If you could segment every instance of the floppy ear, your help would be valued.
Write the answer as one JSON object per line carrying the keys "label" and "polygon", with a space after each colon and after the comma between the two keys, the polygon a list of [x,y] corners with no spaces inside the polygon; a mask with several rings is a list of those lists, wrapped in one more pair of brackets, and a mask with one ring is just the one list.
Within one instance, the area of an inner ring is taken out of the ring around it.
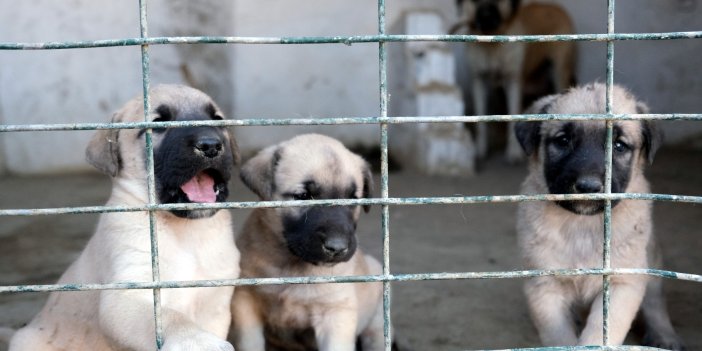
{"label": "floppy ear", "polygon": [[[363,198],[370,198],[372,195],[373,185],[373,180],[369,165],[365,163],[363,171],[363,190],[362,194]],[[367,213],[370,211],[371,205],[363,205],[363,210]]]}
{"label": "floppy ear", "polygon": [[649,164],[652,164],[655,155],[658,149],[661,145],[664,137],[662,132],[655,121],[646,120],[642,122],[643,150],[646,158]]}
{"label": "floppy ear", "polygon": [[519,142],[528,157],[536,152],[540,143],[540,131],[541,121],[520,121],[515,124],[514,131]]}
{"label": "floppy ear", "polygon": [[229,138],[231,152],[233,156],[234,160],[234,164],[235,166],[240,164],[241,162],[241,158],[239,150],[238,143],[237,143],[234,135],[233,128],[226,128]]}
{"label": "floppy ear", "polygon": [[276,146],[271,146],[261,151],[242,166],[240,173],[240,177],[244,184],[255,193],[263,200],[270,200],[275,189],[275,180],[274,176],[277,165],[280,158],[280,149]]}
{"label": "floppy ear", "polygon": [[[119,144],[118,139],[119,129],[108,129],[104,130],[97,130],[86,148],[86,160],[93,166],[100,171],[113,177],[116,176],[121,168],[121,161],[119,153]],[[112,122],[117,122],[117,114],[113,114]]]}
{"label": "floppy ear", "polygon": [[[538,121],[528,122],[530,121],[521,121],[516,123],[514,132],[516,136],[527,156],[531,156],[538,148],[540,141],[540,128],[542,122]],[[559,95],[549,95],[534,102],[530,107],[526,109],[525,114],[547,114],[553,102],[557,99]]]}

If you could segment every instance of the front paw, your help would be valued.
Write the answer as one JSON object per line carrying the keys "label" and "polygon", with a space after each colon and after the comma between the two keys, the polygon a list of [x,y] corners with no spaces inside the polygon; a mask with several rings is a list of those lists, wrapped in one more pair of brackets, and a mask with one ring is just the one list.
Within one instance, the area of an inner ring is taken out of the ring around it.
{"label": "front paw", "polygon": [[234,347],[228,342],[210,333],[203,332],[194,335],[179,337],[181,336],[173,336],[166,340],[162,348],[162,351],[234,351]]}
{"label": "front paw", "polygon": [[645,334],[642,342],[644,346],[648,346],[663,349],[677,351],[682,351],[686,350],[686,348],[680,337],[674,334],[670,335],[663,335],[649,331]]}

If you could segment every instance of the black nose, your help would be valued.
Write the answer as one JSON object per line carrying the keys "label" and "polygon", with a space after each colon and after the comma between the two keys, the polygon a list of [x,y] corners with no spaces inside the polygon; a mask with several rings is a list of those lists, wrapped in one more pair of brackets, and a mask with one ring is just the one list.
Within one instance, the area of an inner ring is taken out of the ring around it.
{"label": "black nose", "polygon": [[343,238],[336,237],[332,237],[325,240],[323,244],[323,250],[328,256],[333,257],[339,256],[345,254],[348,250],[348,241]]}
{"label": "black nose", "polygon": [[602,192],[604,186],[602,181],[599,177],[591,176],[583,177],[577,180],[575,186],[575,190],[579,193],[597,193]]}
{"label": "black nose", "polygon": [[195,148],[201,152],[207,157],[213,158],[217,156],[221,153],[222,149],[222,143],[220,139],[212,137],[200,137],[195,143]]}

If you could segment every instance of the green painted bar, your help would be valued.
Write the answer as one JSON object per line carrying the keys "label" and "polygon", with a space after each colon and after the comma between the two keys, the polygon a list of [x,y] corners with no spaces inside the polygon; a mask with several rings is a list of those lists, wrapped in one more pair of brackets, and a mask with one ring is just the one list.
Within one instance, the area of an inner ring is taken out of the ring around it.
{"label": "green painted bar", "polygon": [[346,276],[281,277],[274,278],[227,279],[217,280],[142,282],[128,282],[97,284],[63,284],[0,286],[0,294],[7,293],[31,292],[69,291],[108,290],[133,289],[162,289],[208,287],[235,286],[266,285],[346,283],[424,281],[447,280],[484,279],[518,279],[548,276],[594,276],[607,274],[630,275],[644,275],[702,283],[702,275],[652,269],[615,268],[611,269],[591,268],[593,269],[532,270],[484,272],[430,273],[390,275]]}
{"label": "green painted bar", "polygon": [[225,120],[158,122],[87,123],[49,124],[0,125],[0,132],[70,131],[105,129],[136,129],[159,128],[172,128],[210,126],[250,126],[327,125],[368,124],[444,123],[467,122],[467,123],[482,122],[526,121],[565,120],[579,121],[584,120],[605,120],[609,119],[624,120],[681,120],[702,121],[702,114],[615,114],[611,115],[601,114],[525,114],[523,115],[496,115],[474,116],[409,116],[387,117],[332,117],[283,119],[269,118],[256,118]]}
{"label": "green painted bar", "polygon": [[[603,268],[607,269],[611,268],[612,213],[612,203],[610,199],[605,200],[603,230],[604,228],[603,251]],[[614,42],[610,40],[607,44],[606,77],[606,115],[611,116],[613,112],[614,65]],[[611,194],[612,187],[613,127],[613,121],[609,118],[606,122],[605,155],[605,184],[604,194]],[[610,345],[609,339],[610,307],[611,292],[609,275],[603,275],[603,323],[602,327],[603,331],[603,345]],[[615,9],[616,5],[614,0],[608,0],[608,13],[607,26],[608,34],[614,34]]]}
{"label": "green painted bar", "polygon": [[[152,137],[152,129],[148,128],[145,133],[146,155],[147,180],[148,200],[150,206],[156,203],[156,188],[154,176],[154,157]],[[148,48],[148,43],[141,45],[142,71],[143,105],[145,123],[150,121],[149,115],[151,110],[149,94],[150,76],[150,64]],[[152,280],[155,282],[160,282],[159,254],[155,215],[154,210],[149,210],[149,230],[151,249]],[[160,289],[153,289],[154,320],[155,326],[155,336],[157,349],[160,350],[163,344],[163,330],[161,314],[161,298]],[[141,38],[145,40],[148,36],[147,7],[147,0],[139,0],[140,16],[140,30]]]}
{"label": "green painted bar", "polygon": [[151,45],[184,44],[324,44],[339,44],[350,45],[358,43],[397,42],[426,41],[455,42],[546,42],[569,41],[596,41],[661,40],[692,39],[702,38],[702,31],[688,31],[686,32],[631,33],[597,34],[549,35],[509,36],[448,35],[382,35],[346,36],[290,37],[251,37],[217,36],[165,37],[134,38],[111,39],[88,41],[41,42],[30,43],[10,42],[0,42],[0,50],[49,50]]}
{"label": "green painted bar", "polygon": [[460,204],[509,203],[531,201],[556,201],[613,200],[646,200],[685,203],[702,204],[702,196],[638,193],[619,193],[601,194],[547,194],[525,195],[485,195],[458,197],[379,198],[357,199],[341,199],[290,201],[227,202],[208,204],[191,203],[187,204],[162,204],[135,206],[98,206],[31,209],[6,209],[0,210],[0,216],[22,216],[99,213],[114,212],[124,212],[182,210],[207,209],[241,209],[291,207],[326,206],[386,205],[437,205]]}

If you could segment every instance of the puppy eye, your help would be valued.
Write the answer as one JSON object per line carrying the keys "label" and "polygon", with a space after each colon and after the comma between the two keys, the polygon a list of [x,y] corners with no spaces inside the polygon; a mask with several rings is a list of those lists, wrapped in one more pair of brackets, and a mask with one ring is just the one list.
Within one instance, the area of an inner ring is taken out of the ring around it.
{"label": "puppy eye", "polygon": [[[170,120],[166,117],[160,116],[156,118],[151,122],[167,122]],[[154,128],[151,130],[155,133],[164,133],[166,130],[166,128]]]}
{"label": "puppy eye", "polygon": [[554,138],[552,142],[559,147],[564,148],[569,146],[571,142],[571,139],[566,135],[559,135]]}
{"label": "puppy eye", "polygon": [[293,194],[293,198],[296,200],[308,200],[312,198],[308,192],[303,192],[301,193]]}
{"label": "puppy eye", "polygon": [[614,142],[613,149],[615,152],[619,152],[621,153],[629,150],[629,146],[625,143],[619,140],[618,140]]}

